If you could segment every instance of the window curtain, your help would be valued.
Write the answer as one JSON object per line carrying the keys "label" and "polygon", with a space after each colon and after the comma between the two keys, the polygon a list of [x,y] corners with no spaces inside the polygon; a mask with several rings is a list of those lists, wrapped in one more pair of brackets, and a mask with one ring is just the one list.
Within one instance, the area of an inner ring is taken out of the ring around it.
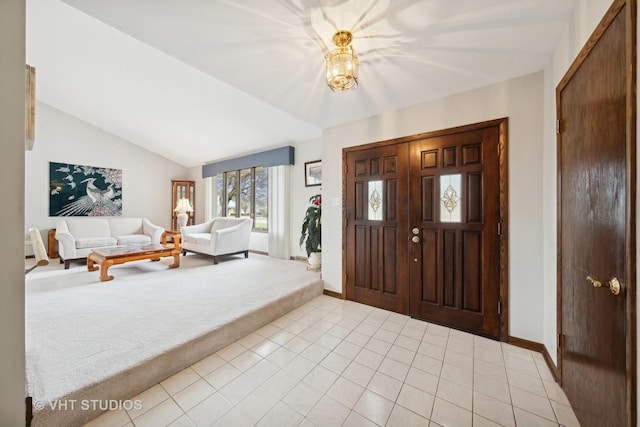
{"label": "window curtain", "polygon": [[214,202],[217,198],[217,194],[216,187],[214,184],[215,176],[204,179],[205,190],[204,215],[204,222],[208,221],[214,218],[214,210],[213,208]]}
{"label": "window curtain", "polygon": [[284,259],[290,259],[291,255],[291,203],[290,172],[291,166],[286,165],[282,165],[268,168],[268,250],[269,256]]}

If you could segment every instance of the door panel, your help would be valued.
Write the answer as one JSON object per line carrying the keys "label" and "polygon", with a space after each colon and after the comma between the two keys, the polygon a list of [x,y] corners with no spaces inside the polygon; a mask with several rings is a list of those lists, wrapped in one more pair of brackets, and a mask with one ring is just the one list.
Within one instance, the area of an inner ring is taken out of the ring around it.
{"label": "door panel", "polygon": [[462,252],[463,250],[462,271],[463,282],[462,291],[463,296],[462,305],[462,310],[469,311],[482,314],[482,252],[482,233],[473,231],[463,231]]}
{"label": "door panel", "polygon": [[[558,113],[561,126],[558,138],[559,172],[559,330],[560,335],[559,362],[561,383],[583,427],[635,425],[635,398],[628,395],[628,385],[635,382],[635,355],[628,346],[635,347],[630,329],[627,297],[635,299],[630,292],[635,273],[629,257],[635,247],[634,226],[629,223],[635,215],[635,204],[630,196],[630,177],[634,174],[635,166],[632,162],[627,108],[629,83],[627,74],[626,19],[627,6],[619,7],[625,2],[617,2],[618,12],[608,14],[609,24],[584,54],[558,87]],[[605,287],[595,288],[587,276],[606,284],[615,276],[623,283],[623,290],[617,297]]]}
{"label": "door panel", "polygon": [[[346,184],[346,217],[348,225],[346,231],[346,291],[348,299],[401,313],[407,313],[407,246],[406,211],[407,178],[406,174],[407,154],[406,147],[399,145],[390,145],[383,147],[360,151],[348,152],[346,158],[347,175]],[[375,189],[371,192],[372,185],[376,184]]]}
{"label": "door panel", "polygon": [[438,240],[438,234],[436,230],[422,230],[422,240],[426,246],[433,248],[431,251],[423,251],[422,258],[423,259],[422,264],[424,269],[425,279],[422,284],[422,299],[431,303],[437,303],[439,295],[437,286],[435,286],[439,271],[439,249],[437,244]]}
{"label": "door panel", "polygon": [[410,162],[409,227],[419,229],[420,241],[411,243],[409,248],[410,268],[410,314],[416,317],[496,338],[500,335],[498,306],[500,295],[500,261],[498,228],[500,203],[498,164],[499,126],[490,127],[410,142]]}

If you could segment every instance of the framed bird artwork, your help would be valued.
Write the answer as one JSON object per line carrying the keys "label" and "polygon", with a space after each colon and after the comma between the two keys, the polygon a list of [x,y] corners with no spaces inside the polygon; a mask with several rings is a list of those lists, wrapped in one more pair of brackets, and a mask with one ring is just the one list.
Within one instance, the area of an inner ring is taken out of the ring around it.
{"label": "framed bird artwork", "polygon": [[49,216],[122,216],[122,170],[100,167],[80,165],[65,163],[50,162]]}

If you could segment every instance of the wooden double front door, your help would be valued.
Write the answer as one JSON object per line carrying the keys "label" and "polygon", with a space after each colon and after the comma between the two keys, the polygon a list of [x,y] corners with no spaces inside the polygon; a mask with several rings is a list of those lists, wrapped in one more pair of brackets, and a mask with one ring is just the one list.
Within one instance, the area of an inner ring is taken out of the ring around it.
{"label": "wooden double front door", "polygon": [[345,286],[348,299],[491,337],[501,337],[501,293],[503,281],[501,277],[501,220],[506,203],[501,188],[500,148],[504,149],[506,123],[506,119],[376,144],[358,149],[345,150],[346,185],[345,221],[346,225],[345,240]]}

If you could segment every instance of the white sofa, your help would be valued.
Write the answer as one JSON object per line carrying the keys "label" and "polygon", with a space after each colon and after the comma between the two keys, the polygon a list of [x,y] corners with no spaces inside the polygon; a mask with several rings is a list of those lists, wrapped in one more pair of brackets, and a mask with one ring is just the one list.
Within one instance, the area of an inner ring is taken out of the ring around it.
{"label": "white sofa", "polygon": [[65,269],[69,268],[70,261],[84,259],[93,249],[109,247],[120,245],[141,245],[153,243],[159,244],[165,228],[153,224],[146,218],[103,217],[105,218],[67,218],[57,221],[55,237],[58,242],[58,248],[60,259],[65,265]]}
{"label": "white sofa", "polygon": [[218,264],[218,256],[243,253],[247,259],[252,226],[252,219],[244,218],[218,217],[204,223],[182,227],[181,230],[183,254],[189,251],[206,254],[213,256],[214,264]]}

